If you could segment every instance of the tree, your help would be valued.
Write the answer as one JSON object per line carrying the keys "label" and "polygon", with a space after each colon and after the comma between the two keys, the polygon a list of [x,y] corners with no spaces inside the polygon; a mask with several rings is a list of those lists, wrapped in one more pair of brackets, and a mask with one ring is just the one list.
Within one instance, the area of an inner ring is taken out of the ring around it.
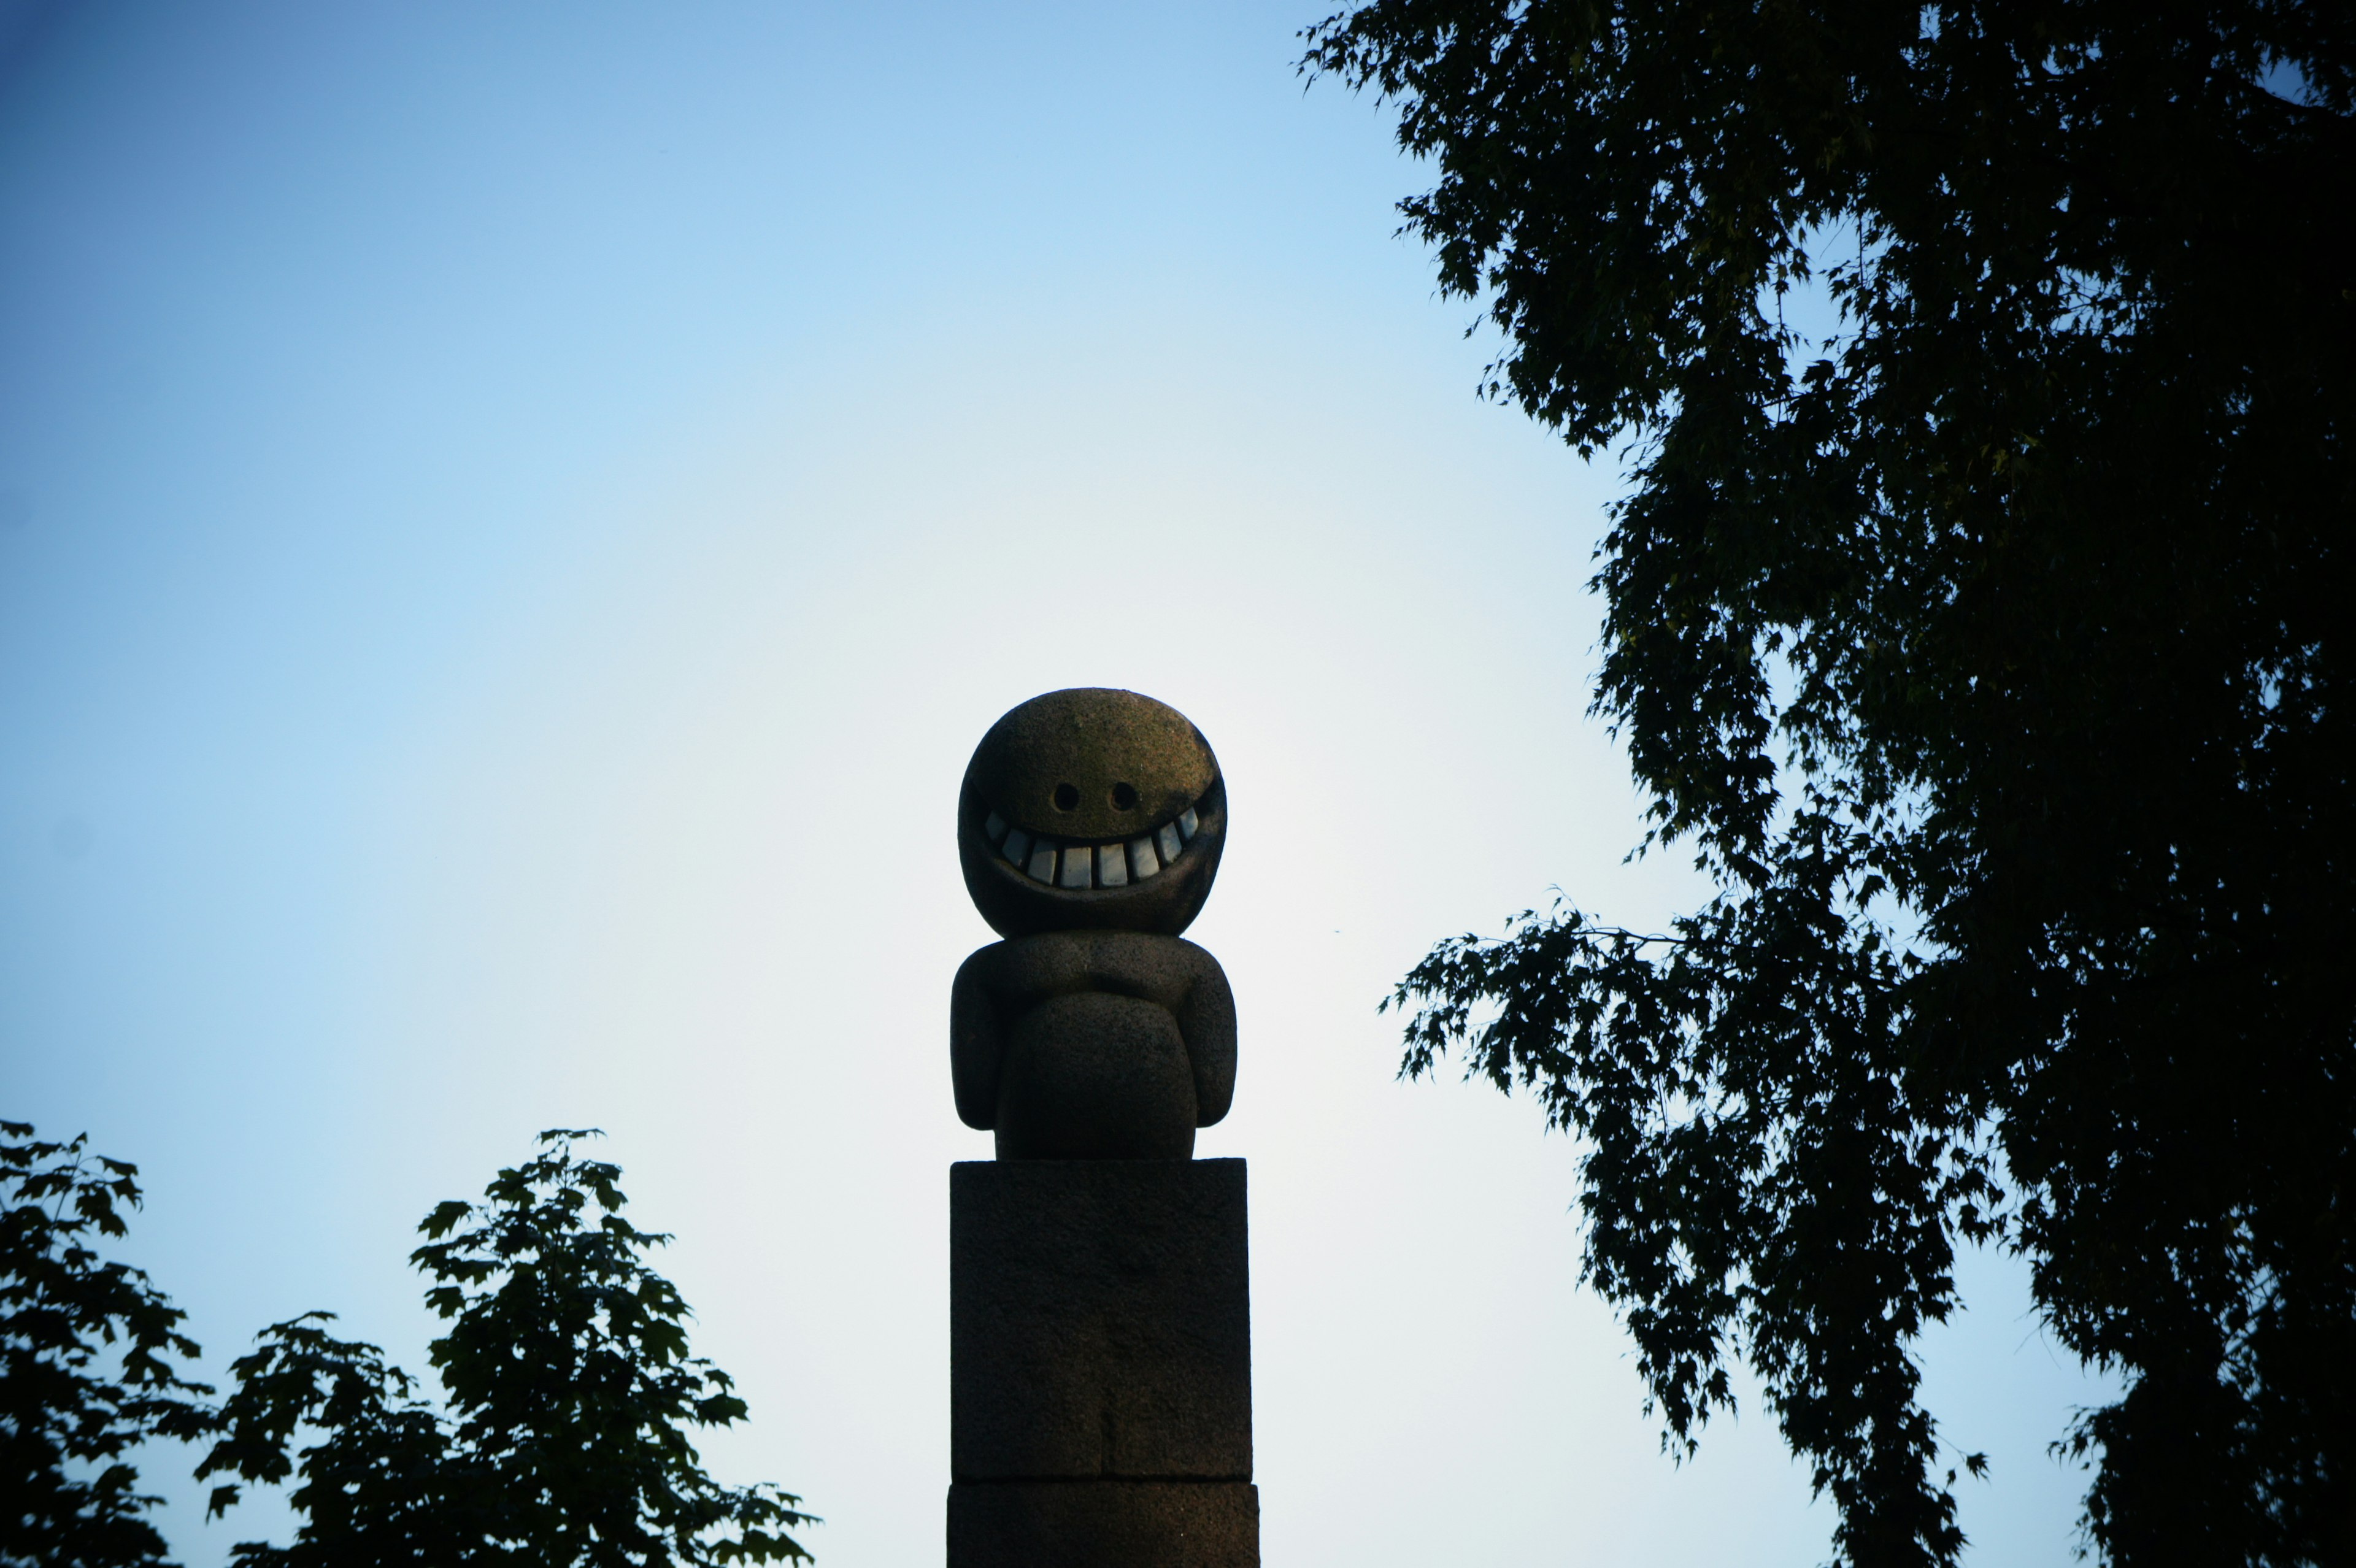
{"label": "tree", "polygon": [[201,1354],[179,1328],[186,1316],[140,1270],[99,1259],[89,1242],[125,1234],[124,1211],[141,1206],[134,1165],[87,1154],[84,1136],[63,1144],[37,1140],[30,1125],[0,1121],[0,1179],[6,1205],[0,1224],[0,1564],[91,1568],[166,1563],[166,1545],[145,1514],[158,1499],[140,1492],[132,1453],[152,1436],[189,1440],[209,1430],[209,1388],[182,1379],[171,1361]]}
{"label": "tree", "polygon": [[1836,1551],[1857,1564],[1954,1563],[1965,1544],[1911,1346],[1954,1308],[1958,1242],[2017,1248],[2051,1336],[2126,1385],[2061,1443],[2093,1468],[2084,1526],[2112,1562],[2356,1562],[2356,999],[2344,947],[2356,915],[2349,653],[2356,453],[2356,8],[2286,0],[1375,0],[1307,29],[1304,66],[1397,101],[1401,145],[1438,166],[1434,188],[1401,205],[1450,294],[1482,301],[1506,344],[1485,383],[1589,455],[1621,443],[1632,483],[1597,553],[1605,619],[1595,709],[1622,740],[1652,805],[1644,848],[1688,844],[1719,893],[1659,933],[1619,930],[1570,905],[1440,945],[1399,987],[1413,1074],[1451,1051],[1502,1089],[1526,1084],[1584,1148],[1585,1278],[1623,1311],[1666,1436],[1688,1446],[1747,1359],[1785,1436],[1837,1504]]}
{"label": "tree", "polygon": [[[417,1395],[415,1382],[372,1346],[332,1338],[319,1312],[272,1326],[256,1351],[234,1362],[222,1435],[198,1472],[268,1482],[300,1478],[289,1499],[306,1519],[290,1547],[244,1541],[231,1554],[240,1568],[422,1563],[541,1568],[810,1561],[787,1531],[817,1521],[774,1485],[724,1488],[706,1474],[685,1428],[727,1426],[747,1413],[724,1371],[688,1354],[686,1303],[640,1255],[670,1239],[626,1221],[617,1166],[574,1157],[571,1145],[589,1131],[544,1132],[535,1158],[498,1174],[480,1206],[446,1200],[423,1220],[412,1264],[435,1282],[425,1299],[449,1328],[430,1349],[449,1406],[446,1415]],[[217,1515],[239,1499],[238,1484],[217,1487],[210,1508]],[[316,1438],[294,1454],[298,1431]]]}

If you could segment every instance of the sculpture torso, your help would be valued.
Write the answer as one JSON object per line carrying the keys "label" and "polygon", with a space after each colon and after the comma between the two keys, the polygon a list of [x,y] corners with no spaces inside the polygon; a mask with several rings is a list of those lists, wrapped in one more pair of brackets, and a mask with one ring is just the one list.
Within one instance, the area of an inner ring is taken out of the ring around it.
{"label": "sculpture torso", "polygon": [[1195,1129],[1223,1118],[1232,1097],[1236,1062],[1235,1012],[1226,977],[1210,954],[1183,939],[1140,933],[1077,931],[1018,937],[978,950],[961,967],[951,988],[951,1057],[959,1115],[970,1125],[996,1130],[1000,1158],[1189,1158]]}

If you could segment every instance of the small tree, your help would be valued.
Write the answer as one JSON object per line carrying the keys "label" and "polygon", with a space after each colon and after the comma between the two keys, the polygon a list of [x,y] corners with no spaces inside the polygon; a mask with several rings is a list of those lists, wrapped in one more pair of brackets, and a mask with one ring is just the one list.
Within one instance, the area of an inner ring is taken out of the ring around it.
{"label": "small tree", "polygon": [[178,1329],[186,1316],[136,1268],[100,1261],[89,1241],[125,1234],[123,1212],[142,1203],[134,1165],[86,1154],[83,1136],[63,1144],[37,1140],[31,1125],[0,1121],[0,1564],[91,1568],[166,1563],[165,1543],[144,1514],[158,1499],[139,1492],[137,1471],[125,1456],[150,1436],[192,1439],[212,1429],[208,1387],[182,1380],[168,1358],[197,1358],[200,1349]]}
{"label": "small tree", "polygon": [[[811,1560],[787,1531],[816,1520],[774,1485],[725,1488],[706,1474],[685,1428],[730,1425],[747,1413],[724,1371],[688,1354],[686,1305],[671,1284],[647,1267],[640,1254],[669,1240],[626,1221],[617,1166],[574,1158],[572,1144],[590,1131],[544,1132],[537,1158],[498,1173],[481,1205],[446,1200],[423,1220],[412,1264],[434,1281],[426,1301],[450,1328],[430,1349],[444,1391],[447,1415],[417,1397],[415,1381],[369,1345],[336,1339],[322,1327],[333,1315],[312,1312],[265,1330],[260,1349],[233,1364],[235,1388],[222,1409],[226,1431],[198,1472],[270,1483],[300,1477],[289,1500],[305,1520],[291,1547],[241,1542],[231,1557],[242,1568],[397,1563],[539,1565],[701,1564]],[[218,1486],[210,1506],[217,1515],[239,1499],[239,1486]],[[294,1454],[298,1429],[317,1440]]]}

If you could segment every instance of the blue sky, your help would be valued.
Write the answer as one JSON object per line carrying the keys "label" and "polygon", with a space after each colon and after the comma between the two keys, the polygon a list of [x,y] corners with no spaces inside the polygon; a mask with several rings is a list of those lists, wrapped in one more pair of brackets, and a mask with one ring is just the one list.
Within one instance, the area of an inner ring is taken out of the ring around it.
{"label": "blue sky", "polygon": [[[1271,1563],[1815,1563],[1830,1524],[1759,1412],[1712,1427],[1696,1462],[1666,1461],[1611,1315],[1576,1287],[1575,1151],[1526,1104],[1454,1083],[1396,1083],[1397,1025],[1374,1005],[1430,944],[1553,896],[1643,924],[1701,896],[1676,855],[1629,863],[1641,806],[1587,702],[1597,611],[1583,584],[1613,479],[1472,391],[1489,353],[1390,208],[1420,183],[1376,105],[1296,78],[1298,15],[1280,6],[97,4],[0,6],[0,1111],[140,1162],[152,1198],[126,1251],[187,1307],[215,1375],[264,1323],[317,1307],[417,1366],[432,1329],[402,1260],[434,1201],[472,1193],[545,1125],[598,1125],[698,1317],[697,1347],[738,1376],[754,1419],[706,1448],[724,1479],[778,1479],[830,1520],[811,1541],[827,1565],[935,1561],[947,1478],[946,1164],[989,1152],[952,1113],[944,1046],[948,977],[989,933],[962,896],[950,832],[956,779],[991,720],[1040,689],[1119,684],[1173,701],[1209,734],[1229,775],[1235,827],[1220,887],[1193,933],[1234,978],[1243,1026],[1237,1109],[1199,1148],[1252,1161],[1258,1475]],[[1966,1260],[1973,1315],[1924,1348],[1945,1432],[1997,1465],[1964,1499],[1981,1562],[2066,1562],[2078,1484],[2042,1448],[2095,1389],[2045,1346],[2009,1264]],[[284,1520],[264,1501],[207,1527],[180,1455],[153,1461],[183,1560],[206,1564]]]}

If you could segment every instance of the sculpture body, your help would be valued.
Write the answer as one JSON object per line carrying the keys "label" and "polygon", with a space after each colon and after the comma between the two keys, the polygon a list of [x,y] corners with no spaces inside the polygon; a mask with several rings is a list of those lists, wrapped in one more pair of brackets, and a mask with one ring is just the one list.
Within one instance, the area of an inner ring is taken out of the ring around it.
{"label": "sculpture body", "polygon": [[1017,936],[976,952],[960,969],[952,988],[952,1070],[959,1115],[969,1125],[995,1131],[1000,1158],[1188,1158],[1196,1128],[1222,1119],[1232,1098],[1237,1060],[1232,994],[1217,962],[1197,945],[1174,937],[1119,931],[1081,931]]}
{"label": "sculpture body", "polygon": [[978,748],[960,793],[958,843],[969,891],[1002,940],[971,955],[951,986],[951,1070],[958,1114],[970,1126],[994,1132],[997,1159],[952,1168],[952,1469],[948,1552],[952,1568],[1258,1568],[1258,1511],[1251,1475],[1247,1225],[1242,1160],[1192,1161],[1194,1131],[1226,1115],[1237,1080],[1234,997],[1215,958],[1179,936],[1207,898],[1226,837],[1226,792],[1207,741],[1173,709],[1125,690],[1079,689],[1034,698],[1001,719]]}

